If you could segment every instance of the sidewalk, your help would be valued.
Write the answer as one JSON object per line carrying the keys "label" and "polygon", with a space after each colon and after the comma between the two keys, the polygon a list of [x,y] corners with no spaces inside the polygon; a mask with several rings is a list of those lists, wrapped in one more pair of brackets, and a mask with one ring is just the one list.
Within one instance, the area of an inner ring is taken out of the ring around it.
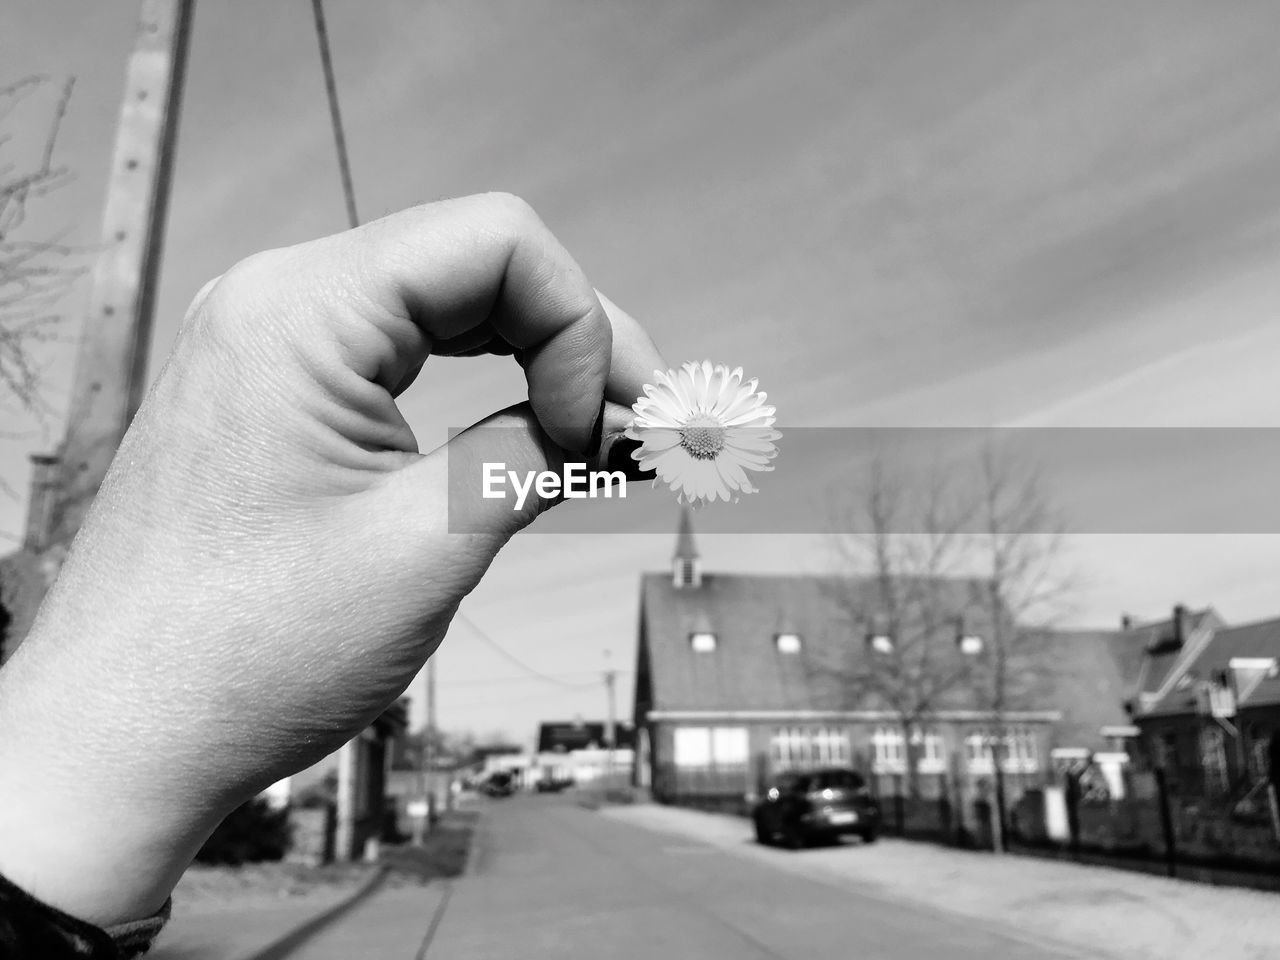
{"label": "sidewalk", "polygon": [[356,875],[350,884],[317,889],[304,895],[279,900],[255,901],[243,900],[221,903],[183,896],[184,890],[175,891],[173,916],[157,940],[156,946],[147,956],[149,960],[248,960],[272,944],[351,897],[365,880],[367,875]]}
{"label": "sidewalk", "polygon": [[355,960],[359,958],[403,958],[409,960],[416,956],[448,886],[448,880],[422,885],[389,886],[382,888],[336,923],[287,953],[288,960]]}
{"label": "sidewalk", "polygon": [[821,877],[888,901],[914,900],[950,912],[1013,926],[1030,935],[1049,938],[1126,960],[1273,960],[1280,955],[1280,894],[1209,886],[1123,871],[1009,855],[1002,857],[886,838],[871,846],[856,844],[792,853],[755,844],[749,820],[657,805],[636,805],[602,808],[598,815],[637,827],[698,840],[734,855],[765,860],[775,867],[812,878]]}

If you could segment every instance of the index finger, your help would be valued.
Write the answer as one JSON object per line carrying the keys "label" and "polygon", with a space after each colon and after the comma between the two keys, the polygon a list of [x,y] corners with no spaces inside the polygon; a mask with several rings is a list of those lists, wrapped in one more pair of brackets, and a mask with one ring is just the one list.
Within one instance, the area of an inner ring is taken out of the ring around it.
{"label": "index finger", "polygon": [[328,335],[338,339],[349,367],[367,379],[391,388],[428,355],[432,342],[452,338],[485,323],[522,353],[530,403],[541,426],[557,444],[571,451],[587,451],[594,443],[610,365],[612,324],[583,271],[527,204],[507,194],[485,194],[416,207],[309,245],[308,256],[297,258],[314,289],[333,289],[336,277],[343,309],[326,311]]}

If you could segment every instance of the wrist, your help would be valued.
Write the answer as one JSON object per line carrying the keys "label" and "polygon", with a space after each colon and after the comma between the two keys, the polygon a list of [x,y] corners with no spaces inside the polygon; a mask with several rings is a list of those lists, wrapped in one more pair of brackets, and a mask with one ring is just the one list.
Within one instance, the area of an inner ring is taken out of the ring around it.
{"label": "wrist", "polygon": [[[85,688],[83,677],[71,677],[55,688],[36,682],[40,658],[18,654],[0,673],[0,874],[41,901],[87,922],[107,926],[151,916],[162,906],[217,818],[215,811],[184,808],[165,783],[149,776],[137,756],[148,747],[113,732],[99,707],[103,700]],[[77,710],[83,701],[93,708]]]}

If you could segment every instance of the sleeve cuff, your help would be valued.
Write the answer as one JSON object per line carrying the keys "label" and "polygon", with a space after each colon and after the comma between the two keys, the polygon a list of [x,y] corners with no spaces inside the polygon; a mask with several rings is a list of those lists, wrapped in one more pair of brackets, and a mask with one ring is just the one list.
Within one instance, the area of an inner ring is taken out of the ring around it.
{"label": "sleeve cuff", "polygon": [[0,875],[0,958],[41,958],[47,960],[74,958],[81,960],[126,960],[142,955],[148,950],[169,918],[172,901],[168,901],[151,917],[105,928],[88,923],[42,902]]}

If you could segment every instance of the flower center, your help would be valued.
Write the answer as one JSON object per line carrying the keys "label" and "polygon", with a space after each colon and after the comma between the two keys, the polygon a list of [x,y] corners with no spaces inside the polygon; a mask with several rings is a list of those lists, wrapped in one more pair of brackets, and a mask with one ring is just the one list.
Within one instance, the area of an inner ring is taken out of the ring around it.
{"label": "flower center", "polygon": [[725,447],[725,428],[712,418],[695,417],[680,428],[680,446],[693,458],[699,460],[713,460]]}

